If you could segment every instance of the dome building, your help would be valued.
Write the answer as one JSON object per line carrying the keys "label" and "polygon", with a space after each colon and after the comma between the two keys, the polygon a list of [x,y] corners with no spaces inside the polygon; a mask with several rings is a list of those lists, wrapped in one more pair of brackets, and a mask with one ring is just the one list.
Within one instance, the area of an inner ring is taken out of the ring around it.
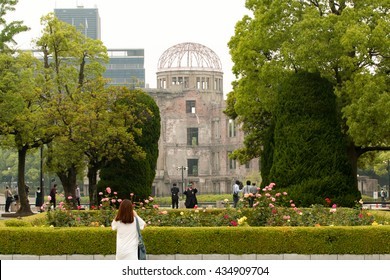
{"label": "dome building", "polygon": [[258,160],[252,160],[249,164],[241,165],[228,157],[229,153],[242,146],[244,136],[233,120],[229,120],[223,112],[226,107],[223,97],[223,74],[221,60],[212,50],[202,44],[186,42],[172,46],[163,53],[158,61],[157,72],[157,89],[145,89],[154,98],[160,110],[161,122],[161,134],[159,142],[159,153],[153,190],[153,194],[159,196],[170,195],[170,189],[173,183],[177,183],[181,194],[188,182],[193,182],[200,194],[215,193],[231,193],[231,188],[235,180],[244,180],[249,175],[259,174]]}

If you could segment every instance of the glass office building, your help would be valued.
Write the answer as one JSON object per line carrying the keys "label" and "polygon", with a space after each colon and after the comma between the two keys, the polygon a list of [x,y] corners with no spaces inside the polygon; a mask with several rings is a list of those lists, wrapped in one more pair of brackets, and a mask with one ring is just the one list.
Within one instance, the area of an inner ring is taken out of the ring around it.
{"label": "glass office building", "polygon": [[[106,71],[103,77],[110,79],[110,84],[115,85],[121,85],[128,86],[131,88],[139,87],[140,88],[145,88],[144,49],[132,49],[122,48],[120,49],[108,49],[109,62],[106,66]],[[74,26],[81,32],[88,37],[101,40],[101,22],[97,8],[85,8],[81,5],[76,8],[68,8],[64,9],[58,8],[53,10],[58,19]]]}

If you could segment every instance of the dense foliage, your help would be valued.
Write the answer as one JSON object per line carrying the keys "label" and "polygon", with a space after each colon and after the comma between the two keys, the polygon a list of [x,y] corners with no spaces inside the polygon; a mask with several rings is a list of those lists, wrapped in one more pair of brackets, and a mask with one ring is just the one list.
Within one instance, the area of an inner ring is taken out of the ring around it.
{"label": "dense foliage", "polygon": [[[344,156],[347,156],[352,168],[352,177],[356,178],[358,159],[363,154],[372,151],[384,151],[390,149],[389,127],[390,113],[386,108],[390,105],[389,86],[390,29],[389,4],[388,0],[346,1],[321,0],[317,1],[285,0],[246,0],[246,6],[251,13],[236,24],[235,35],[228,42],[234,64],[233,71],[238,79],[233,84],[233,90],[228,96],[226,114],[242,123],[242,127],[246,134],[243,148],[232,154],[242,162],[264,155],[262,170],[266,176],[272,172],[276,141],[272,126],[276,124],[275,115],[281,116],[279,92],[286,76],[292,73],[306,72],[317,73],[331,83],[336,100],[331,111],[341,116],[342,123],[338,126],[346,143],[346,150],[336,149],[344,154],[335,165],[340,167],[335,169],[343,173]],[[342,187],[347,185],[350,180],[335,173],[334,182]],[[291,130],[315,130],[310,120]],[[324,166],[311,166],[312,161],[306,156],[308,168],[318,175]],[[354,189],[351,196],[342,202],[349,206],[356,197]],[[281,173],[277,180],[288,181],[287,173]],[[308,145],[305,149],[315,154],[314,148]],[[321,105],[321,99],[307,100]],[[310,191],[311,187],[302,186],[301,191]],[[347,193],[352,188],[349,186],[340,193]],[[278,156],[285,152],[279,147]],[[314,186],[315,182],[305,184]],[[263,182],[268,185],[271,180]],[[298,94],[305,95],[305,91]]]}
{"label": "dense foliage", "polygon": [[273,161],[269,176],[266,180],[270,180],[288,191],[291,197],[298,205],[305,207],[323,202],[323,197],[329,197],[336,205],[352,207],[361,196],[356,187],[351,165],[346,154],[346,144],[340,129],[341,125],[340,117],[336,110],[336,100],[331,83],[317,74],[300,72],[295,74],[288,75],[279,88],[277,99],[277,107],[274,114],[275,119]]}
{"label": "dense foliage", "polygon": [[138,91],[135,98],[138,105],[136,115],[142,116],[145,121],[137,126],[142,130],[142,134],[135,137],[135,142],[142,148],[145,153],[145,158],[137,158],[127,152],[122,160],[115,159],[107,162],[102,168],[100,172],[100,180],[98,184],[98,190],[103,191],[108,186],[118,191],[118,197],[125,198],[129,198],[129,194],[133,193],[137,195],[137,200],[142,200],[148,197],[151,193],[151,189],[154,178],[158,155],[158,142],[160,135],[160,116],[159,109],[153,98],[145,93]]}

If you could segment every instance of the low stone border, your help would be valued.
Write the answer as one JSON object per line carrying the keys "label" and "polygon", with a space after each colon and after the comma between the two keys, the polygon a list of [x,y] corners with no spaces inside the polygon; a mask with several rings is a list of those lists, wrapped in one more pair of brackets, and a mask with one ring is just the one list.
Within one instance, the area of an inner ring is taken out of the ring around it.
{"label": "low stone border", "polygon": [[[147,260],[390,260],[390,254],[360,255],[312,255],[290,254],[278,254],[258,255],[254,254],[240,255],[229,254],[231,255],[214,254],[210,255],[206,254],[192,255],[177,254],[175,255],[148,255]],[[115,260],[115,255],[105,255],[107,256],[99,255],[44,255],[40,256],[34,255],[0,255],[0,260]]]}

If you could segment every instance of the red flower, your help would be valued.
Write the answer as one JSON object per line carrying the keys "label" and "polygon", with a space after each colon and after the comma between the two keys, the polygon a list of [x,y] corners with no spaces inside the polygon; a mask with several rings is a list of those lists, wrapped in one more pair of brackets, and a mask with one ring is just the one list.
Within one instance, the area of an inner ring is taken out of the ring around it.
{"label": "red flower", "polygon": [[329,198],[326,198],[325,200],[327,204],[330,204],[331,202]]}
{"label": "red flower", "polygon": [[224,215],[223,217],[224,219],[228,219],[229,218],[228,215]]}
{"label": "red flower", "polygon": [[236,226],[239,224],[235,221],[231,221],[230,223],[232,226]]}

